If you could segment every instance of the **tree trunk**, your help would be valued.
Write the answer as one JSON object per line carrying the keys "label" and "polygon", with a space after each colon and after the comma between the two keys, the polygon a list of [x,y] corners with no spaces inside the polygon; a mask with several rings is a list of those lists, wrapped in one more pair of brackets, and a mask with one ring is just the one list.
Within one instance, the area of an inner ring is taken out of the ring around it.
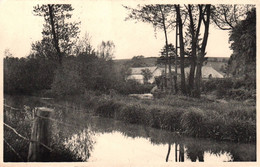
{"label": "tree trunk", "polygon": [[[195,97],[200,97],[201,93],[200,86],[201,88],[201,77],[202,79],[201,69],[203,65],[205,54],[206,56],[206,51],[205,53],[207,43],[209,30],[210,16],[210,9],[211,5],[206,5],[205,9],[206,15],[206,19],[205,21],[204,14],[203,12],[203,19],[202,19],[205,26],[204,31],[203,41],[202,44],[201,51],[200,51],[197,63],[196,77],[195,90]],[[203,9],[200,5],[200,11],[202,12]]]}
{"label": "tree trunk", "polygon": [[181,76],[181,89],[183,94],[186,94],[186,88],[185,79],[184,62],[184,53],[185,55],[184,49],[183,32],[183,28],[182,21],[180,13],[180,7],[179,5],[175,5],[176,13],[177,13],[177,17],[179,29],[179,34],[180,50],[180,60]]}
{"label": "tree trunk", "polygon": [[53,5],[48,4],[50,19],[51,26],[53,38],[54,45],[58,55],[58,59],[60,64],[62,64],[62,56],[59,45],[59,41],[57,36],[57,32],[55,30],[54,18],[53,11]]}
{"label": "tree trunk", "polygon": [[177,61],[178,57],[178,37],[177,39],[178,35],[179,31],[178,33],[179,29],[178,31],[178,21],[176,17],[176,42],[175,49],[176,47],[175,62],[175,73],[174,77],[175,91],[176,95],[178,92],[177,80],[178,72],[178,65],[177,67],[178,62],[177,64],[178,60]]}
{"label": "tree trunk", "polygon": [[189,90],[188,91],[191,96],[192,93],[193,88],[194,90],[194,79],[195,75],[196,61],[196,57],[191,57],[191,61],[190,59],[191,63],[189,77]]}
{"label": "tree trunk", "polygon": [[199,60],[198,60],[196,72],[195,83],[195,88],[193,96],[196,97],[198,97],[199,99],[201,92],[200,88],[201,86],[201,74],[202,62]]}
{"label": "tree trunk", "polygon": [[192,6],[190,5],[188,5],[188,10],[190,21],[190,32],[192,36],[192,50],[191,57],[190,62],[191,60],[191,65],[189,79],[189,94],[193,96],[194,88],[194,86],[195,70],[197,63],[197,53],[198,45],[197,47],[198,41],[198,39],[201,25],[203,14],[201,9],[200,12],[198,23],[197,29],[195,32],[195,26],[192,13]]}
{"label": "tree trunk", "polygon": [[[160,5],[159,6],[161,12],[163,24],[163,28],[165,37],[166,53],[166,60],[168,63],[169,70],[170,86],[171,92],[173,92],[173,85],[172,81],[171,68],[171,62],[169,58],[168,51],[168,44],[167,29],[165,23],[165,19],[164,14]],[[166,80],[167,82],[167,79]]]}

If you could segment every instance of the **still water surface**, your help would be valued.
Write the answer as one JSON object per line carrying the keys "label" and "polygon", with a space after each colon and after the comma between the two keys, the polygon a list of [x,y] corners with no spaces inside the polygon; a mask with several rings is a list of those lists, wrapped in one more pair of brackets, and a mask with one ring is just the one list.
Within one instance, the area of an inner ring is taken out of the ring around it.
{"label": "still water surface", "polygon": [[[92,134],[90,138],[94,141],[93,148],[90,152],[90,157],[85,159],[86,161],[97,162],[113,162],[115,161],[124,163],[125,162],[141,162],[145,163],[156,162],[165,162],[166,160],[169,162],[189,162],[194,161],[209,162],[246,161],[255,161],[255,145],[247,144],[240,144],[228,142],[218,142],[210,140],[183,137],[175,133],[165,131],[146,127],[138,125],[131,125],[123,123],[122,122],[104,118],[92,117],[89,123],[88,131]],[[76,143],[74,144],[80,145],[85,141],[80,139],[81,133],[76,133],[68,139]],[[75,153],[82,156],[82,152],[75,151]],[[72,146],[70,151],[73,151]]]}
{"label": "still water surface", "polygon": [[6,97],[5,102],[16,107],[22,107],[23,105],[36,106],[43,106],[55,108],[55,113],[52,114],[52,118],[58,121],[52,121],[51,126],[51,144],[52,148],[58,147],[70,152],[76,160],[92,162],[102,162],[106,163],[123,162],[121,163],[134,162],[150,163],[157,162],[189,162],[193,161],[212,162],[241,161],[256,161],[256,144],[246,144],[227,142],[219,142],[207,139],[190,138],[181,136],[177,133],[151,128],[140,125],[127,124],[113,119],[103,118],[91,115],[87,110],[82,108],[77,104],[73,104],[69,102],[65,102],[50,100],[32,100],[27,97],[20,98]]}

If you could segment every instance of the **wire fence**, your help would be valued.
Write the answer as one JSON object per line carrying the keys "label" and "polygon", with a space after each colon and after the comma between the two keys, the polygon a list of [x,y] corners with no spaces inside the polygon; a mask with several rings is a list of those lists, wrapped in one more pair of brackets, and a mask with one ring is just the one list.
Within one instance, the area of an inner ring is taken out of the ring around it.
{"label": "wire fence", "polygon": [[[4,104],[4,111],[5,116],[8,115],[7,112],[10,114],[10,112],[15,114],[18,112],[26,115],[30,115],[31,119],[32,119],[30,123],[32,122],[35,123],[35,120],[38,118],[54,122],[58,124],[73,128],[78,128],[78,125],[74,124],[67,123],[63,121],[63,122],[49,117],[47,116],[43,116],[36,114],[36,111],[40,108],[31,108],[28,106],[24,105],[23,108],[17,108],[7,104]],[[37,143],[42,146],[50,152],[52,152],[55,150],[46,144],[40,141],[31,138],[26,137],[14,127],[8,123],[4,120],[3,125],[12,132],[12,134],[25,141],[29,143]],[[19,153],[15,148],[5,137],[5,134],[4,136],[4,142],[8,147],[17,157],[20,161],[25,161]],[[31,126],[32,131],[27,133],[31,134],[34,133],[33,130],[33,126]],[[63,106],[58,106],[61,107]]]}

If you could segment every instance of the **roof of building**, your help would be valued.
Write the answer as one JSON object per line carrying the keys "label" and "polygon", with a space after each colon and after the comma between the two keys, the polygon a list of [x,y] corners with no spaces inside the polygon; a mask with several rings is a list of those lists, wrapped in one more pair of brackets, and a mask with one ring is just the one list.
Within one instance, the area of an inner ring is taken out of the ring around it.
{"label": "roof of building", "polygon": [[212,67],[207,66],[203,66],[202,69],[202,78],[206,78],[209,77],[210,74],[212,78],[223,78],[223,75],[217,71]]}
{"label": "roof of building", "polygon": [[[202,69],[202,78],[207,78],[211,75],[212,78],[223,78],[223,75],[217,71],[212,67],[208,66],[203,66]],[[142,78],[141,77],[142,74],[141,74],[143,69],[148,69],[153,73],[155,73],[153,72],[157,70],[155,69],[160,69],[162,71],[166,70],[163,68],[158,67],[154,66],[152,67],[139,67],[131,68],[132,72],[131,73],[131,75],[137,78]],[[190,71],[190,67],[187,67],[183,70],[185,71],[185,75],[188,75]],[[178,74],[182,73],[180,72],[180,68],[177,69]],[[176,69],[172,68],[172,72],[176,71],[174,70]],[[137,75],[141,75],[140,76],[137,77]],[[167,72],[168,74],[168,69]]]}

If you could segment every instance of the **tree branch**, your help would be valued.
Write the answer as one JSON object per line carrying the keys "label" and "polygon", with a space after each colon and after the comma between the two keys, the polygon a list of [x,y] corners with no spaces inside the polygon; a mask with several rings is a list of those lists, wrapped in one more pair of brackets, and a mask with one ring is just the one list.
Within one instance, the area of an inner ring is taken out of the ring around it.
{"label": "tree branch", "polygon": [[223,7],[224,11],[224,14],[223,12],[225,21],[232,29],[234,28],[231,23],[227,20],[227,12],[226,14],[227,10]]}
{"label": "tree branch", "polygon": [[57,37],[57,35],[55,29],[54,19],[53,12],[53,6],[55,5],[52,5],[48,4],[50,19],[51,26],[53,38],[54,44],[59,58],[59,62],[61,65],[62,61],[62,57],[61,52],[59,46],[59,41]]}

